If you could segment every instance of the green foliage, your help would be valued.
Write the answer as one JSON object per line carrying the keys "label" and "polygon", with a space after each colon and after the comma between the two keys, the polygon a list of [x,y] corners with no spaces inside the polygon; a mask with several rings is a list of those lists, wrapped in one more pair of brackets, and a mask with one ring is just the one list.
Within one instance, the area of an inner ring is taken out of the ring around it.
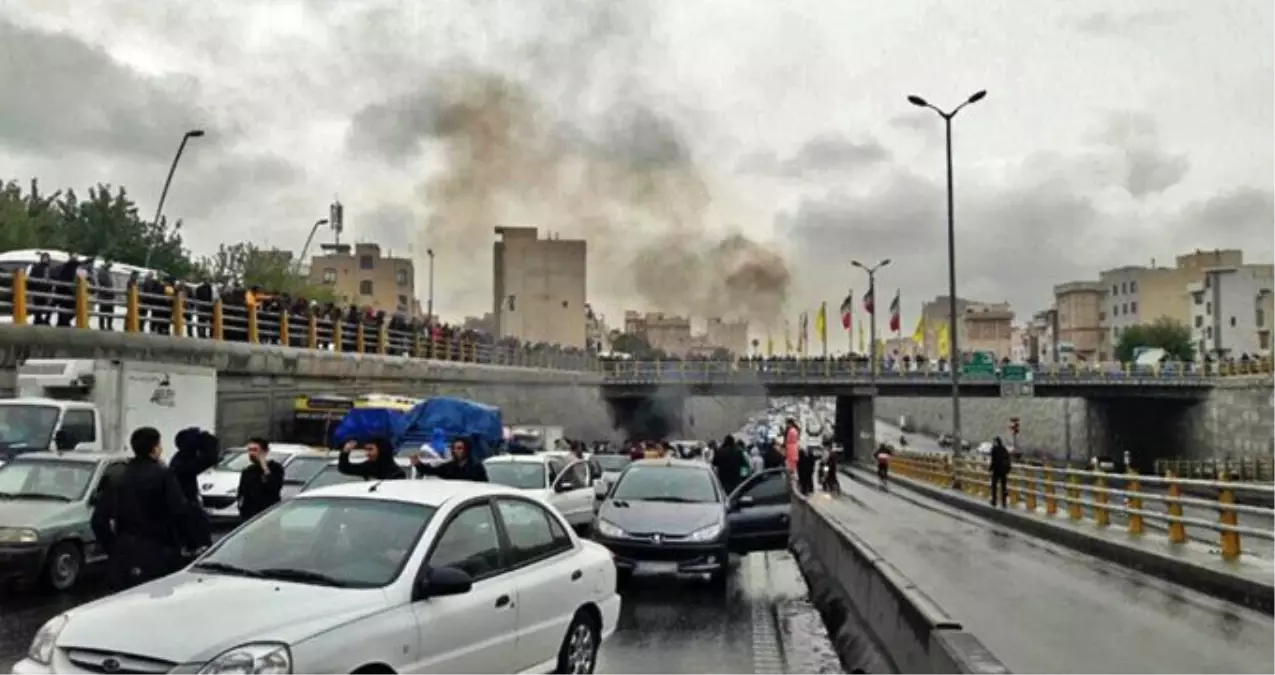
{"label": "green foliage", "polygon": [[244,242],[230,245],[221,245],[214,255],[201,261],[200,265],[205,276],[214,282],[223,283],[239,282],[246,287],[258,286],[270,292],[287,293],[294,296],[319,301],[335,301],[335,296],[330,287],[312,284],[294,272],[294,262],[291,252],[274,249],[262,249],[253,244]]}
{"label": "green foliage", "polygon": [[87,190],[87,198],[82,198],[72,190],[59,191],[49,194],[42,192],[37,181],[32,179],[29,191],[12,181],[0,185],[0,250],[29,249],[52,249],[68,251],[101,259],[138,266],[146,265],[149,250],[149,267],[183,278],[190,278],[197,269],[180,236],[180,221],[171,226],[164,220],[158,223],[145,222],[139,215],[137,206],[122,188],[113,189],[110,185],[100,184]]}
{"label": "green foliage", "polygon": [[1192,343],[1190,330],[1186,325],[1167,317],[1162,317],[1154,322],[1135,325],[1124,329],[1115,348],[1115,356],[1122,363],[1134,362],[1136,349],[1143,347],[1164,349],[1172,360],[1192,362],[1195,357],[1195,349]]}
{"label": "green foliage", "polygon": [[641,360],[665,359],[669,356],[664,352],[651,346],[645,334],[624,333],[617,331],[613,331],[611,338],[612,351],[628,354],[636,359]]}

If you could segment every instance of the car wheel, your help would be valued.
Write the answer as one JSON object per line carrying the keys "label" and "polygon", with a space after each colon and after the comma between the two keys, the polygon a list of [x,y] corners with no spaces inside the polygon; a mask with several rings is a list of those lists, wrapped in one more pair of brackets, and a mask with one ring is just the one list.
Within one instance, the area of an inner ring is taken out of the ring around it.
{"label": "car wheel", "polygon": [[600,644],[600,628],[594,618],[582,608],[577,612],[568,628],[559,651],[557,667],[554,673],[566,673],[589,674],[594,672]]}
{"label": "car wheel", "polygon": [[52,548],[47,558],[44,573],[45,583],[55,591],[67,591],[74,587],[78,581],[83,567],[83,555],[79,546],[73,542],[61,542]]}

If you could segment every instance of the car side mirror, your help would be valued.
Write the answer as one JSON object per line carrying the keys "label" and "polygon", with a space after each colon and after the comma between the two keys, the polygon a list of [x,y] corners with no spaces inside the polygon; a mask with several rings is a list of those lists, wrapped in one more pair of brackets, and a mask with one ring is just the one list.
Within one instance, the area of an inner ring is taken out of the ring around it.
{"label": "car side mirror", "polygon": [[436,597],[442,597],[466,594],[472,589],[473,579],[468,573],[456,567],[450,566],[443,566],[429,569],[423,577],[417,581],[415,589],[416,599],[421,600]]}

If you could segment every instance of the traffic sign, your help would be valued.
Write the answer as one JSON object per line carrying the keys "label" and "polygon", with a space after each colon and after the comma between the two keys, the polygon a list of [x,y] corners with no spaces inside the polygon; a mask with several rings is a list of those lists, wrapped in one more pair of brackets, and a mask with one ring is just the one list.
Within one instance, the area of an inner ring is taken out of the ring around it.
{"label": "traffic sign", "polygon": [[1034,397],[1034,384],[1031,382],[1021,382],[1001,381],[1001,397]]}
{"label": "traffic sign", "polygon": [[1006,364],[1001,367],[1001,380],[1008,382],[1026,382],[1031,380],[1031,371],[1026,365],[1016,364]]}

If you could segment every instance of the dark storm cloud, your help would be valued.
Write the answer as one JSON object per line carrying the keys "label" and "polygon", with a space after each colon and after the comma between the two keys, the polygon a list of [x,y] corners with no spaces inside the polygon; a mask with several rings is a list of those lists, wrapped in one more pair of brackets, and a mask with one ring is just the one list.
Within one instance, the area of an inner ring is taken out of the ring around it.
{"label": "dark storm cloud", "polygon": [[1080,32],[1100,36],[1124,35],[1137,30],[1162,26],[1172,22],[1174,18],[1172,13],[1160,10],[1132,11],[1131,12],[1103,11],[1093,13],[1073,22],[1073,27]]}
{"label": "dark storm cloud", "polygon": [[0,19],[0,47],[6,55],[0,62],[0,143],[21,151],[49,154],[75,150],[155,159],[171,157],[183,132],[192,128],[203,128],[213,134],[199,108],[190,102],[194,97],[186,80],[147,78],[111,58],[104,50],[89,45],[68,34],[25,28]]}
{"label": "dark storm cloud", "polygon": [[1136,111],[1109,112],[1104,124],[1092,137],[1098,143],[1114,149],[1123,154],[1125,161],[1122,184],[1129,193],[1137,199],[1161,193],[1179,183],[1184,179],[1190,168],[1189,159],[1183,154],[1171,152],[1163,148],[1156,120],[1148,113]]}
{"label": "dark storm cloud", "polygon": [[891,152],[874,139],[851,140],[834,133],[824,133],[808,139],[789,157],[781,159],[773,152],[759,152],[750,154],[741,159],[736,168],[740,172],[798,178],[814,175],[848,172],[876,166],[886,162],[891,158]]}
{"label": "dark storm cloud", "polygon": [[346,141],[347,147],[355,156],[367,157],[397,163],[416,157],[423,150],[422,142],[442,133],[443,102],[428,88],[382,101],[368,104],[352,117]]}
{"label": "dark storm cloud", "polygon": [[1171,229],[1177,234],[1176,240],[1184,248],[1208,248],[1227,247],[1248,248],[1251,252],[1254,242],[1262,242],[1264,251],[1260,253],[1261,260],[1270,261],[1272,232],[1275,227],[1275,195],[1270,188],[1242,187],[1191,205],[1182,211]]}
{"label": "dark storm cloud", "polygon": [[[304,168],[280,156],[273,154],[241,153],[233,150],[219,151],[215,148],[191,148],[175,177],[166,212],[171,219],[206,220],[221,213],[241,211],[246,205],[278,201],[278,194],[285,189],[303,182],[307,178]],[[295,223],[274,223],[259,233],[263,235],[296,225]]]}

